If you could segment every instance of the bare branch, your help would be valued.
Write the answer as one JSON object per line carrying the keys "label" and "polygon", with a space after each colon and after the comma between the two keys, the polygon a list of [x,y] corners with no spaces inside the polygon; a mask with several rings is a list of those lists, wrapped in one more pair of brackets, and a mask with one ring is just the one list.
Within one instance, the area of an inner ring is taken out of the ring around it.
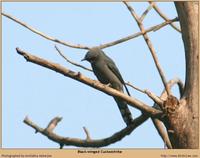
{"label": "bare branch", "polygon": [[86,127],[83,127],[83,129],[86,135],[86,140],[91,140],[91,138],[89,132]]}
{"label": "bare branch", "polygon": [[147,90],[143,90],[133,85],[129,82],[125,83],[125,84],[137,90],[138,91],[147,95],[155,102],[159,105],[162,105],[163,104],[163,100],[162,100],[157,96],[153,93],[146,89]]}
{"label": "bare branch", "polygon": [[143,21],[145,17],[149,12],[152,8],[154,4],[154,2],[150,3],[150,4],[146,10],[144,11],[140,18],[141,23]]}
{"label": "bare branch", "polygon": [[[171,143],[168,136],[167,132],[164,128],[164,126],[162,122],[163,121],[158,120],[160,119],[155,118],[151,118],[159,134],[165,143],[168,148],[171,149],[172,147]],[[171,88],[174,84],[178,84],[180,93],[180,96],[183,92],[184,86],[182,82],[179,78],[177,78],[170,80],[168,83],[168,87]],[[160,98],[163,100],[166,100],[167,98],[167,94],[165,89],[162,93]],[[158,106],[155,102],[154,107],[158,107]]]}
{"label": "bare branch", "polygon": [[48,40],[64,45],[72,48],[85,49],[89,49],[89,47],[88,46],[84,46],[79,44],[74,44],[67,42],[62,41],[53,37],[51,37],[47,35],[46,35],[43,33],[35,29],[23,22],[22,22],[16,18],[12,16],[2,12],[1,14],[6,17],[14,21],[28,29],[33,32],[39,35]]}
{"label": "bare branch", "polygon": [[158,116],[162,115],[162,112],[151,107],[133,97],[131,97],[106,85],[99,83],[101,82],[96,81],[84,76],[79,72],[77,73],[70,70],[60,65],[46,60],[30,54],[17,48],[16,47],[17,52],[21,55],[28,61],[34,63],[52,70],[64,75],[65,76],[73,79],[83,83],[87,85],[103,92],[109,95],[114,96],[126,101],[129,105],[138,109],[152,116]]}
{"label": "bare branch", "polygon": [[[157,130],[159,135],[160,135],[166,145],[169,149],[172,149],[172,146],[170,141],[169,138],[168,134],[166,130],[162,121],[156,118],[151,118],[153,122],[153,123]],[[160,98],[164,100],[166,100],[167,96],[166,90],[165,89],[162,93]],[[159,106],[162,110],[162,106],[161,108],[158,104],[154,103],[154,107],[158,107]],[[168,84],[170,84],[170,83],[169,81]],[[171,87],[170,85],[168,86]]]}
{"label": "bare branch", "polygon": [[107,43],[103,44],[102,43],[99,47],[102,49],[116,45],[127,41],[140,36],[152,31],[156,31],[169,24],[173,22],[178,21],[178,18],[174,18],[174,19],[167,21],[166,21],[162,23],[151,27],[147,29],[143,32],[138,32],[123,38]]}
{"label": "bare branch", "polygon": [[152,118],[152,120],[154,124],[154,125],[156,128],[159,134],[168,148],[171,149],[172,149],[172,146],[167,133],[162,122],[158,119],[154,118]]}
{"label": "bare branch", "polygon": [[[123,129],[109,137],[103,139],[93,140],[90,138],[88,130],[85,127],[84,130],[85,132],[87,137],[86,140],[84,140],[76,138],[63,137],[58,135],[54,133],[50,130],[49,132],[46,130],[40,127],[36,124],[31,121],[28,117],[25,117],[24,122],[26,124],[45,136],[46,136],[51,140],[59,144],[60,145],[60,149],[62,149],[64,145],[68,146],[70,145],[80,147],[101,147],[106,146],[121,140],[122,139],[126,136],[128,135],[135,129],[148,119],[149,116],[143,114],[134,120],[132,124]],[[171,144],[169,140],[168,136],[165,130],[161,121],[157,119],[154,119],[153,121],[155,126],[159,133],[162,138],[166,144],[168,148],[171,148]],[[174,79],[169,82],[169,87],[173,86],[176,82],[177,83],[181,81],[178,79]],[[166,97],[166,91],[164,91],[161,97]],[[54,117],[53,121],[55,119]]]}
{"label": "bare branch", "polygon": [[64,145],[68,146],[73,145],[71,146],[84,147],[101,147],[106,146],[121,140],[121,139],[130,134],[133,130],[139,126],[148,119],[148,116],[146,115],[142,115],[135,119],[134,119],[133,123],[118,132],[117,132],[111,136],[103,139],[98,139],[94,140],[90,139],[83,139],[64,137],[60,136],[52,132],[48,132],[44,129],[40,127],[37,124],[33,123],[27,116],[24,120],[25,125],[26,124],[45,136],[46,136],[51,140],[59,144],[61,149]]}
{"label": "bare branch", "polygon": [[[170,88],[176,84],[178,85],[179,89],[180,96],[182,96],[184,89],[184,85],[182,81],[180,80],[182,79],[176,78],[173,79],[168,82],[168,87]],[[167,98],[167,93],[168,92],[164,91],[162,93],[162,100],[166,100]]]}
{"label": "bare branch", "polygon": [[177,78],[176,81],[179,88],[180,98],[183,96],[184,89],[184,85],[182,81],[181,80]]}
{"label": "bare branch", "polygon": [[71,60],[66,57],[67,56],[63,54],[59,48],[55,45],[55,48],[60,55],[62,57],[68,62],[73,65],[78,66],[76,67],[80,67],[84,69],[92,72],[92,69],[90,69],[86,67]]}
{"label": "bare branch", "polygon": [[145,91],[135,86],[129,82],[126,82],[125,84],[138,91],[145,94]]}
{"label": "bare branch", "polygon": [[[148,47],[154,60],[154,62],[159,73],[165,88],[168,94],[170,94],[170,89],[168,87],[166,79],[164,75],[164,73],[159,63],[155,50],[147,34],[145,34],[147,33],[143,34],[143,36]],[[143,25],[139,18],[132,7],[126,2],[124,0],[124,3],[130,12],[132,16],[133,16],[137,23],[141,31],[144,32],[145,30]]]}
{"label": "bare branch", "polygon": [[145,92],[154,102],[160,106],[164,105],[163,104],[163,100],[161,99],[157,96],[148,90],[145,90]]}
{"label": "bare branch", "polygon": [[[45,38],[45,39],[53,41],[66,46],[73,48],[85,49],[89,49],[89,47],[78,44],[77,45],[62,41],[58,39],[51,37],[48,36],[33,28],[24,23],[12,16],[5,13],[0,13],[4,16],[14,21],[30,30],[35,33]],[[153,31],[156,31],[161,28],[169,24],[178,20],[179,19],[175,18],[174,19],[166,21],[158,25],[151,27],[144,32],[139,32],[120,39],[118,40],[103,44],[99,46],[101,49],[116,45],[129,40],[137,37],[144,34],[145,33]]]}
{"label": "bare branch", "polygon": [[[169,20],[165,14],[163,13],[162,12],[157,6],[156,3],[152,2],[148,2],[151,4],[153,4],[153,7],[154,9],[160,16],[161,17],[166,21],[168,21]],[[172,28],[173,28],[180,33],[181,33],[181,29],[177,27],[177,26],[172,23],[170,24]]]}
{"label": "bare branch", "polygon": [[45,129],[46,131],[51,132],[54,130],[57,125],[62,119],[62,117],[56,117],[54,118],[50,121],[48,125]]}

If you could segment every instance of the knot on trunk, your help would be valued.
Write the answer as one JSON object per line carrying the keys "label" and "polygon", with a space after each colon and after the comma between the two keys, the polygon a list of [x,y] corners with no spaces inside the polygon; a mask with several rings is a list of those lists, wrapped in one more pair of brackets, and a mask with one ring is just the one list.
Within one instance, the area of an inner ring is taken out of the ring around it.
{"label": "knot on trunk", "polygon": [[179,101],[178,100],[175,96],[169,95],[165,101],[163,103],[163,111],[166,115],[170,116],[169,115],[175,114],[177,110],[179,107]]}

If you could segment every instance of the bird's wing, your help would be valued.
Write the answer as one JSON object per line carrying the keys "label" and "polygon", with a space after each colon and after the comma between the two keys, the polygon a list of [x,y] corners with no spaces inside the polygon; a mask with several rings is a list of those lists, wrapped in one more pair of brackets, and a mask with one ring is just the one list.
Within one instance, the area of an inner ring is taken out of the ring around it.
{"label": "bird's wing", "polygon": [[125,83],[117,67],[113,61],[112,60],[108,62],[107,63],[108,67],[117,77],[125,87],[126,90],[129,96],[131,96],[128,90],[128,88],[127,88]]}
{"label": "bird's wing", "polygon": [[118,69],[114,63],[110,62],[107,63],[109,69],[114,73],[121,82],[123,85],[124,83],[124,81]]}

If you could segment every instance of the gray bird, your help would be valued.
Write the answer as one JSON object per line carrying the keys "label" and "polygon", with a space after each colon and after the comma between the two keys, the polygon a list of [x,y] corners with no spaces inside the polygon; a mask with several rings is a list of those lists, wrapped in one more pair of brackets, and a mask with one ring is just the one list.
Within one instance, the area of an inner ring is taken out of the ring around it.
{"label": "gray bird", "polygon": [[[130,94],[120,73],[118,69],[113,60],[109,57],[98,47],[94,47],[90,49],[89,50],[82,61],[86,60],[86,61],[90,62],[94,73],[99,81],[104,84],[110,84],[112,88],[113,88],[119,91],[123,92],[123,84],[125,88],[129,96],[130,96]],[[126,102],[116,97],[114,97],[115,100],[121,113],[123,119],[127,126],[132,123],[133,120],[131,114],[130,110],[129,110]]]}

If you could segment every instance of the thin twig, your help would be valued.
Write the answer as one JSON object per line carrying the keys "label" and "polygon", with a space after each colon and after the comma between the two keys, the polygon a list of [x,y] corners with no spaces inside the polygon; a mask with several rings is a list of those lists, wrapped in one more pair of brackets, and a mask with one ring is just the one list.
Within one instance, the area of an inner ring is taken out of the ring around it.
{"label": "thin twig", "polygon": [[135,86],[129,82],[126,82],[125,84],[140,92],[145,94],[145,91]]}
{"label": "thin twig", "polygon": [[146,89],[147,90],[143,90],[133,85],[129,82],[125,83],[125,84],[133,88],[142,93],[146,94],[148,96],[156,103],[160,106],[162,106],[163,102],[163,100],[162,100],[157,96],[153,93]]}
{"label": "thin twig", "polygon": [[167,132],[164,127],[163,123],[158,119],[152,118],[153,123],[157,130],[159,135],[160,135],[166,145],[168,149],[172,149],[172,146],[168,136]]}
{"label": "thin twig", "polygon": [[118,132],[117,132],[109,137],[101,139],[91,140],[93,139],[80,139],[76,138],[64,137],[58,135],[52,132],[48,132],[44,129],[40,127],[36,124],[33,122],[27,117],[24,119],[24,123],[31,127],[43,135],[47,137],[51,140],[59,144],[62,149],[64,145],[69,146],[86,147],[101,147],[106,146],[121,140],[122,139],[126,136],[130,134],[130,133],[144,122],[150,117],[146,115],[142,115],[134,119],[133,123],[123,129]]}
{"label": "thin twig", "polygon": [[91,140],[91,138],[89,132],[86,127],[83,127],[83,129],[86,135],[86,140]]}
{"label": "thin twig", "polygon": [[[160,28],[159,29],[169,24],[178,20],[179,19],[175,18],[174,19],[166,21],[158,25],[151,27],[144,32],[139,32],[128,36],[114,41],[108,43],[102,44],[99,46],[101,49],[116,45],[129,40],[140,36],[144,34],[145,33],[153,31],[155,31],[156,28]],[[25,27],[31,31],[47,39],[58,43],[67,46],[74,48],[86,49],[90,49],[89,48],[88,46],[84,46],[79,44],[78,45],[70,44],[70,43],[59,40],[52,37],[47,36],[33,28],[24,23],[19,20],[18,20],[12,16],[5,13],[0,13],[4,16],[16,22]]]}
{"label": "thin twig", "polygon": [[179,88],[180,98],[183,96],[184,90],[184,85],[182,81],[178,78],[177,77],[176,81]]}
{"label": "thin twig", "polygon": [[156,31],[169,24],[173,22],[178,21],[178,18],[173,18],[175,19],[172,19],[168,21],[163,22],[163,23],[153,26],[147,29],[143,32],[138,32],[133,34],[126,37],[124,37],[120,39],[110,42],[103,44],[102,43],[99,47],[102,49],[116,45],[127,41],[140,36],[152,31]]}
{"label": "thin twig", "polygon": [[71,60],[66,57],[67,56],[63,54],[59,48],[55,45],[55,48],[60,55],[62,57],[68,62],[73,65],[78,66],[76,67],[80,67],[84,69],[92,72],[92,69],[86,67]]}
{"label": "thin twig", "polygon": [[150,4],[146,10],[144,11],[140,18],[141,23],[143,21],[145,17],[149,12],[152,8],[154,4],[154,2],[150,3]]}
{"label": "thin twig", "polygon": [[18,54],[21,55],[28,61],[47,68],[57,72],[64,75],[65,76],[73,79],[83,83],[87,85],[105,93],[111,96],[114,96],[126,101],[129,105],[138,109],[152,116],[158,116],[162,115],[162,112],[153,108],[139,100],[133,97],[131,97],[123,93],[108,86],[103,84],[98,81],[90,79],[91,78],[86,77],[79,72],[74,72],[60,65],[38,57],[30,54],[17,48],[16,49]]}
{"label": "thin twig", "polygon": [[54,118],[50,121],[48,125],[45,129],[46,131],[51,132],[54,130],[57,125],[62,119],[62,117],[56,117]]}
{"label": "thin twig", "polygon": [[14,21],[28,29],[33,32],[43,37],[48,40],[64,45],[72,48],[85,49],[89,49],[89,47],[87,46],[82,45],[78,44],[74,44],[60,40],[53,37],[51,37],[35,29],[23,22],[22,22],[16,18],[8,14],[2,12],[1,14],[6,17]]}
{"label": "thin twig", "polygon": [[148,90],[145,90],[145,92],[154,102],[160,106],[164,105],[163,104],[163,100]]}
{"label": "thin twig", "polygon": [[[145,34],[147,33],[143,34],[143,36],[148,47],[154,60],[154,62],[159,73],[165,88],[168,94],[170,94],[171,93],[169,87],[168,89],[167,81],[165,77],[164,73],[159,63],[155,50],[147,34]],[[142,33],[143,32],[145,31],[144,27],[142,23],[139,19],[139,18],[132,7],[126,2],[123,2],[126,6],[130,12],[132,16],[133,16],[137,23]]]}
{"label": "thin twig", "polygon": [[[157,3],[152,2],[148,2],[151,4],[153,3],[153,7],[154,9],[160,16],[161,17],[166,21],[168,21],[169,20],[167,16],[163,13],[162,12],[158,7],[156,4]],[[173,28],[180,33],[181,33],[181,29],[177,27],[177,26],[172,23],[170,24],[172,28]]]}

